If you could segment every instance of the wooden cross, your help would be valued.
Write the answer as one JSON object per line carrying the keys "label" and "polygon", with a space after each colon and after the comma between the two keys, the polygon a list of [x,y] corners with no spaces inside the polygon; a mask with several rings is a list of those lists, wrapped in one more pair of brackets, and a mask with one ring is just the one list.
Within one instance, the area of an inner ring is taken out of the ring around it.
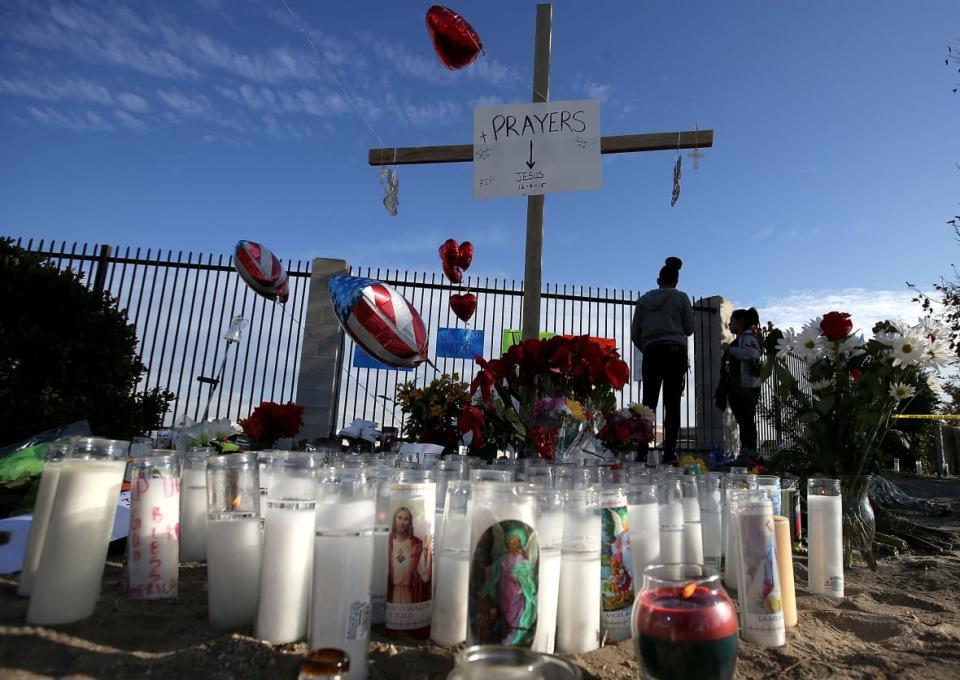
{"label": "wooden cross", "polygon": [[[544,195],[528,196],[523,309],[523,338],[528,339],[539,337],[542,260]],[[704,148],[713,147],[713,130],[708,130],[605,136],[601,137],[601,154]],[[375,148],[369,150],[368,163],[373,166],[467,162],[473,162],[473,144],[457,145],[397,148]],[[538,3],[537,8],[534,66],[533,103],[548,102],[552,23],[552,5]]]}

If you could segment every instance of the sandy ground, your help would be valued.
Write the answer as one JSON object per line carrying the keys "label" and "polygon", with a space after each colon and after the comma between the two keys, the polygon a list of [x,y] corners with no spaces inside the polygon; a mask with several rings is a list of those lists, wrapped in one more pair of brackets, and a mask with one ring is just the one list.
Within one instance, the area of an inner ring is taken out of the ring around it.
{"label": "sandy ground", "polygon": [[[181,595],[176,601],[133,601],[123,596],[124,574],[120,560],[110,557],[97,614],[85,621],[55,628],[24,626],[27,601],[16,596],[14,579],[0,577],[0,677],[19,680],[40,678],[103,679],[150,678],[180,680],[185,677],[228,678],[295,678],[305,644],[270,646],[243,633],[217,633],[207,628],[205,569],[201,565],[181,569]],[[941,555],[908,554],[882,560],[877,572],[857,568],[847,574],[846,598],[839,600],[805,594],[806,570],[804,558],[795,558],[800,626],[789,631],[786,647],[768,650],[741,641],[737,678],[924,678],[960,677],[960,551]],[[374,629],[370,653],[370,678],[432,680],[447,677],[456,651],[420,643],[391,641]],[[584,678],[622,679],[640,677],[631,642],[625,642],[572,658],[584,671]],[[909,493],[953,501],[952,517],[924,520],[960,533],[960,480],[899,477],[893,480]]]}

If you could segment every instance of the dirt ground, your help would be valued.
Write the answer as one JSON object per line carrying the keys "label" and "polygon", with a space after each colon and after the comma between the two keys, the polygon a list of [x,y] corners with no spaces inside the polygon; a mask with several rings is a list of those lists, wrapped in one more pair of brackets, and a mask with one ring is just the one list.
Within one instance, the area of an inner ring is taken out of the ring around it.
{"label": "dirt ground", "polygon": [[[0,577],[0,677],[15,680],[44,678],[101,679],[152,678],[178,680],[189,676],[216,679],[295,678],[306,644],[275,646],[262,643],[244,633],[218,633],[207,628],[205,568],[198,566],[181,568],[180,597],[172,601],[136,601],[124,597],[124,573],[120,559],[110,556],[97,613],[89,620],[55,628],[25,626],[26,600],[17,597],[14,578]],[[846,575],[846,598],[839,600],[806,594],[806,560],[795,557],[800,625],[788,632],[786,647],[768,650],[741,641],[736,678],[914,678],[960,678],[960,551],[940,555],[907,554],[881,560],[877,573],[857,568]],[[371,679],[440,680],[451,671],[456,650],[421,643],[392,641],[374,629],[370,653]],[[584,677],[616,680],[639,677],[639,670],[630,641],[571,658],[584,670]],[[954,502],[954,513],[948,518],[921,518],[960,534],[960,480],[900,476],[893,479],[907,493]]]}

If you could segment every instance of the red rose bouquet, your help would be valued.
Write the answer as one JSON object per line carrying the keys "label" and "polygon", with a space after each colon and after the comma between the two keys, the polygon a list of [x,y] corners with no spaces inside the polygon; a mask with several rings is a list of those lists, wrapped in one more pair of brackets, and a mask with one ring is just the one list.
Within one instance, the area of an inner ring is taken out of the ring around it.
{"label": "red rose bouquet", "polygon": [[259,449],[270,449],[278,439],[286,437],[292,438],[299,432],[303,424],[303,407],[291,402],[283,405],[273,402],[262,402],[251,414],[247,419],[241,419],[239,423],[244,432],[252,441],[255,447]]}
{"label": "red rose bouquet", "polygon": [[501,358],[487,361],[478,356],[476,360],[481,367],[471,386],[471,394],[479,393],[486,412],[486,419],[503,445],[510,446],[522,456],[533,455],[550,458],[562,433],[563,424],[552,423],[545,417],[562,409],[545,409],[544,401],[561,399],[577,403],[578,416],[584,417],[587,413],[579,413],[579,404],[592,416],[611,412],[617,407],[616,394],[629,379],[629,368],[615,348],[604,347],[586,336],[572,337],[556,336],[545,340],[528,340],[510,347]]}

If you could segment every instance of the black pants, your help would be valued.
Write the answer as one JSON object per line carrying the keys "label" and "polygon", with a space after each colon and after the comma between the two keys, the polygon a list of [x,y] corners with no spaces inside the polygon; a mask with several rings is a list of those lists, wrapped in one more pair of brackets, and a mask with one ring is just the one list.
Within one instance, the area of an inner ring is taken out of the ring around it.
{"label": "black pants", "polygon": [[735,389],[731,389],[728,396],[728,402],[739,428],[741,448],[752,452],[757,452],[757,441],[756,410],[759,397],[759,390],[746,392]]}
{"label": "black pants", "polygon": [[642,403],[655,411],[657,407],[662,385],[664,406],[664,462],[673,462],[676,458],[676,450],[680,427],[680,408],[688,363],[686,346],[667,344],[652,344],[643,349],[642,374]]}

